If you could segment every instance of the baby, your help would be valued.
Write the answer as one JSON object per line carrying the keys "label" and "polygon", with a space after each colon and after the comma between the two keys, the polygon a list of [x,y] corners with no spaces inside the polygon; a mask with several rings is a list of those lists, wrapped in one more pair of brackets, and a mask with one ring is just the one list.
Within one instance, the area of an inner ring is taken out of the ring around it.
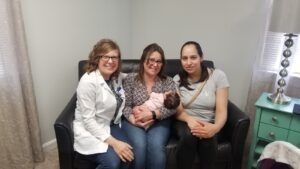
{"label": "baby", "polygon": [[[167,108],[168,109],[175,109],[179,106],[180,102],[180,98],[177,92],[168,91],[164,93],[158,93],[152,92],[150,95],[149,99],[146,101],[141,105],[139,106],[144,106],[148,108],[150,111],[154,111],[158,110],[163,106]],[[144,127],[146,131],[152,124],[151,122],[150,124]]]}

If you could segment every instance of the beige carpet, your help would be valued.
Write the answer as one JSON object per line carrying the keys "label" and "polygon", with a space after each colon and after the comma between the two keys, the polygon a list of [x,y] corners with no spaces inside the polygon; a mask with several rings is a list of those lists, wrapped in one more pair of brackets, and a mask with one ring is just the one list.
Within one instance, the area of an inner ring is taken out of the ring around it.
{"label": "beige carpet", "polygon": [[53,148],[52,150],[47,150],[49,151],[45,152],[45,160],[44,162],[36,163],[35,168],[36,169],[59,169],[59,165],[58,156],[57,148]]}

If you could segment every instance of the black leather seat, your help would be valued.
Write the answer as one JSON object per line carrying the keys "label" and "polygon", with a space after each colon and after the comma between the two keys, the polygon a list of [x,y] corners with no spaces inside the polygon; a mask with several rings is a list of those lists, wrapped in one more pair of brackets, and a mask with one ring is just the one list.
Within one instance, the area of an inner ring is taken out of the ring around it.
{"label": "black leather seat", "polygon": [[[218,151],[216,169],[241,169],[241,165],[244,146],[250,122],[249,117],[231,102],[229,100],[228,109],[228,118],[224,128],[220,132],[218,136],[219,140],[218,147]],[[74,141],[73,134],[73,125],[74,113],[76,105],[76,95],[75,93],[69,102],[56,120],[54,125],[59,155],[60,169],[95,169],[95,165],[74,153],[73,145]],[[176,150],[178,139],[175,134],[171,134],[171,136],[167,146],[167,169],[176,169]],[[176,59],[168,59],[165,70],[164,70],[166,74],[172,77],[177,73],[180,67],[180,61]],[[122,60],[122,72],[126,73],[136,71],[140,60]],[[86,61],[80,61],[79,64],[78,79],[84,74],[83,67]],[[204,61],[205,64],[210,67],[214,67],[213,62],[211,61]],[[194,165],[195,169],[197,168],[199,161],[197,158]],[[172,131],[176,130],[173,124]]]}

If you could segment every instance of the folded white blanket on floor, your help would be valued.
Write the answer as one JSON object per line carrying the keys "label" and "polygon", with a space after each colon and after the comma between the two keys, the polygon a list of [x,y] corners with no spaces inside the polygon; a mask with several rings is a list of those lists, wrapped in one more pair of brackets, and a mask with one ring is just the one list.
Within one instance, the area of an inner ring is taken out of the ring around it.
{"label": "folded white blanket on floor", "polygon": [[265,159],[274,159],[275,161],[288,164],[295,169],[300,169],[300,149],[293,145],[293,144],[283,141],[275,141],[273,142],[268,144],[264,149],[258,161],[258,162]]}

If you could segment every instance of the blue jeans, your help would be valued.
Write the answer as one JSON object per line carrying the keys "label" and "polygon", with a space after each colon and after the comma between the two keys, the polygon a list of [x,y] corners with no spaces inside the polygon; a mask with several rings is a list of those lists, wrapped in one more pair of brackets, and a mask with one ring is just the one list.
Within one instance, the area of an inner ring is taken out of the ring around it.
{"label": "blue jeans", "polygon": [[[84,155],[77,153],[77,155],[82,156],[82,158],[86,159],[95,163],[99,165],[95,168],[98,169],[128,169],[130,164],[131,163],[126,163],[122,162],[114,150],[111,146],[108,146],[108,148],[107,152],[88,155]],[[129,143],[129,142],[124,131],[123,132],[119,126],[120,125],[113,124],[115,125],[111,125],[111,135],[117,139],[125,142]]]}
{"label": "blue jeans", "polygon": [[156,121],[153,125],[146,130],[133,125],[125,119],[122,122],[122,128],[124,129],[133,148],[134,155],[133,168],[131,169],[165,169],[166,163],[166,145],[169,138],[170,132],[170,127],[171,121],[169,118],[160,121]]}

